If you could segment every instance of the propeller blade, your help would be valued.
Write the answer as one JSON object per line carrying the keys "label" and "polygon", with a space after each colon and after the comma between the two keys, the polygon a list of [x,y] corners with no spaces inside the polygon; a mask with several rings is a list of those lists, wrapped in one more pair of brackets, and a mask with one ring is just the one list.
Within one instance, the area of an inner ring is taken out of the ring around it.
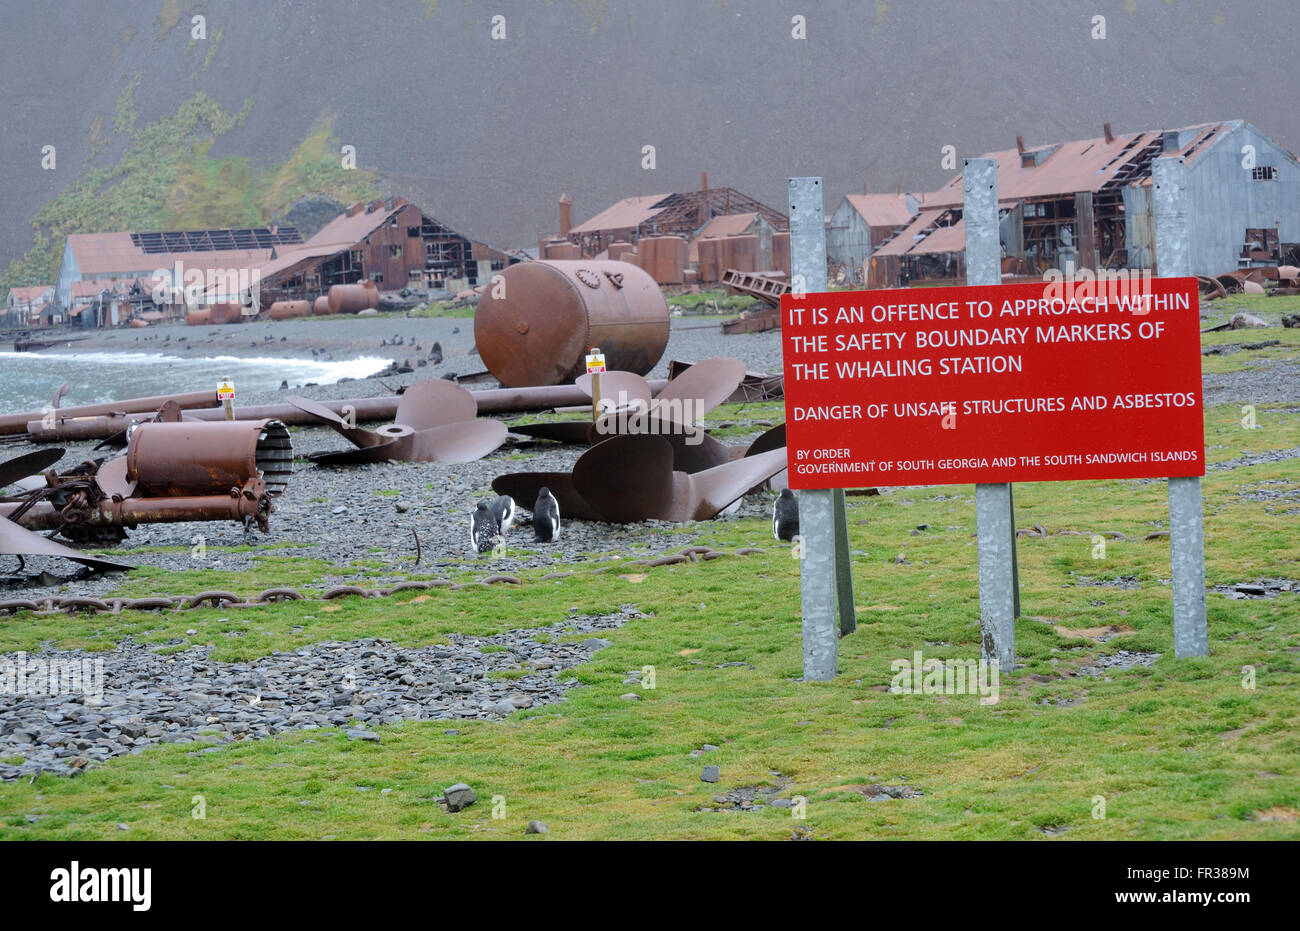
{"label": "propeller blade", "polygon": [[695,363],[667,384],[655,399],[655,407],[659,408],[669,401],[690,401],[701,406],[692,412],[698,417],[702,417],[727,399],[739,386],[745,375],[745,364],[738,359],[715,357]]}
{"label": "propeller blade", "polygon": [[0,517],[0,554],[21,556],[38,555],[66,558],[100,571],[131,570],[133,566],[95,557],[83,555],[78,551],[25,528],[5,518]]}
{"label": "propeller blade", "polygon": [[417,432],[446,424],[473,420],[477,415],[477,404],[471,392],[453,382],[441,379],[417,381],[411,384],[400,397],[394,418],[396,424],[409,426]]}
{"label": "propeller blade", "polygon": [[349,425],[343,418],[325,406],[309,399],[291,395],[286,401],[306,413],[320,420],[361,448],[373,447],[388,442],[385,438],[371,431]]}
{"label": "propeller blade", "polygon": [[48,448],[30,452],[4,462],[0,464],[0,488],[16,483],[20,480],[43,472],[59,461],[65,453],[64,448]]}

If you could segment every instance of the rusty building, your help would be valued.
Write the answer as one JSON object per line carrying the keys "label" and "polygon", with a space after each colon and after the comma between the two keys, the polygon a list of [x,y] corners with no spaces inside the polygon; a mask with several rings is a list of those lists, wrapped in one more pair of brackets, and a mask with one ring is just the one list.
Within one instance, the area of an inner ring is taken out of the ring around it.
{"label": "rusty building", "polygon": [[260,304],[265,308],[273,301],[310,299],[326,293],[332,285],[372,280],[381,291],[410,287],[456,291],[486,283],[493,273],[520,260],[518,255],[490,248],[447,227],[401,197],[352,205],[303,244],[278,249],[260,269]]}
{"label": "rusty building", "polygon": [[[1150,168],[1155,158],[1167,155],[1183,157],[1187,170],[1192,271],[1197,274],[1223,273],[1247,262],[1283,262],[1300,244],[1300,162],[1250,124],[1239,120],[1116,135],[1106,123],[1101,137],[1028,148],[1018,136],[1016,148],[985,154],[997,162],[1000,227],[1004,275],[1040,276],[1047,270],[1155,268]],[[886,287],[918,281],[940,284],[964,280],[961,174],[927,198],[915,219],[872,253],[868,263],[868,286]]]}
{"label": "rusty building", "polygon": [[[753,213],[775,232],[788,231],[788,218],[782,213],[732,188],[709,188],[706,174],[701,177],[701,190],[680,193],[656,194],[625,198],[580,224],[572,225],[572,200],[565,194],[560,201],[560,229],[558,234],[542,240],[538,249],[542,256],[559,258],[600,257],[614,243],[635,244],[644,237],[676,236],[688,241],[694,240],[704,227],[716,217]],[[567,243],[577,247],[577,255],[550,255],[554,245]]]}

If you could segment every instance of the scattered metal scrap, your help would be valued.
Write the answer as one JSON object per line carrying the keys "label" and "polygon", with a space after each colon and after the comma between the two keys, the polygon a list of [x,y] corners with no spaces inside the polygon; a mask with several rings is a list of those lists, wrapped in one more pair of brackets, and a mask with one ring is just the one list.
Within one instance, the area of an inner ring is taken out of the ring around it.
{"label": "scattered metal scrap", "polygon": [[493,491],[526,501],[535,499],[539,489],[546,485],[559,502],[561,512],[566,518],[624,523],[655,519],[678,522],[710,519],[786,468],[785,447],[734,460],[691,474],[674,468],[674,447],[667,437],[649,434],[616,435],[593,446],[577,460],[572,473],[516,473],[497,477],[492,483]]}
{"label": "scattered metal scrap", "polygon": [[782,296],[790,291],[791,285],[787,275],[781,272],[760,273],[756,272],[745,272],[734,269],[727,269],[722,275],[722,283],[729,294],[738,293],[754,297],[774,308],[778,308]]}
{"label": "scattered metal scrap", "polygon": [[[126,455],[107,460],[88,460],[61,474],[46,468],[41,482],[28,478],[63,455],[62,449],[40,451],[6,464],[0,476],[20,486],[17,493],[0,499],[0,517],[29,531],[53,530],[75,542],[121,542],[127,529],[145,523],[230,520],[268,531],[273,498],[283,492],[292,468],[292,448],[287,428],[276,420],[211,424],[176,422],[141,423],[132,428]],[[91,564],[91,558],[51,552]]]}
{"label": "scattered metal scrap", "polygon": [[481,458],[499,447],[506,440],[507,430],[500,422],[488,419],[476,420],[477,405],[471,392],[451,382],[440,380],[414,382],[400,397],[394,415],[394,423],[372,431],[355,426],[355,420],[346,420],[325,406],[304,398],[290,397],[288,402],[330,427],[351,441],[357,448],[353,450],[315,453],[308,457],[320,465],[343,465],[391,460],[417,462],[427,461],[466,462]]}

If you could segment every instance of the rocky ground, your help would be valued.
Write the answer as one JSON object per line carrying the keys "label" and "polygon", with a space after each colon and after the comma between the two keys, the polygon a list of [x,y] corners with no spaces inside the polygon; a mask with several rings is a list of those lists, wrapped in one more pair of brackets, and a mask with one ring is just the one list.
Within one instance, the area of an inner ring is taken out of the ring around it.
{"label": "rocky ground", "polygon": [[[450,720],[499,717],[523,709],[564,700],[563,693],[578,682],[563,673],[610,643],[601,637],[572,638],[614,629],[641,613],[629,604],[613,615],[571,617],[542,629],[524,629],[487,637],[450,636],[447,645],[413,648],[378,639],[322,642],[287,653],[277,652],[252,662],[220,663],[209,660],[207,646],[165,655],[127,641],[104,653],[51,650],[35,655],[0,655],[0,676],[17,677],[20,662],[27,680],[23,689],[0,688],[0,779],[11,780],[42,771],[74,775],[89,765],[162,742],[193,742],[200,745],[193,753],[214,752],[229,741],[264,737],[290,729],[344,728],[349,739],[375,741],[382,739],[369,726],[412,720]],[[52,694],[47,682],[69,682],[48,670],[73,665],[83,677],[81,690]],[[527,670],[520,678],[493,678],[491,672]]]}

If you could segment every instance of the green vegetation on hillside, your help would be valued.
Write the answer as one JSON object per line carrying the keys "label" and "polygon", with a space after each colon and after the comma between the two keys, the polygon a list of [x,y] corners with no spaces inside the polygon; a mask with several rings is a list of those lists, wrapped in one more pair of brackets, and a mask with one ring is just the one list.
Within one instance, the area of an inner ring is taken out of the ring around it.
{"label": "green vegetation on hillside", "polygon": [[[54,282],[67,234],[81,232],[185,229],[265,225],[273,215],[307,193],[319,192],[344,202],[379,196],[375,175],[363,169],[344,170],[332,134],[332,118],[322,120],[283,163],[263,166],[237,154],[214,159],[209,153],[215,140],[244,123],[255,102],[249,97],[237,113],[230,113],[202,91],[180,105],[176,111],[138,129],[134,93],[141,76],[136,74],[122,89],[113,122],[115,131],[130,138],[126,151],[114,165],[89,167],[33,218],[34,244],[25,255],[12,261],[0,280],[0,288]],[[107,141],[102,135],[103,121],[96,121],[91,140],[92,152],[101,151]]]}

